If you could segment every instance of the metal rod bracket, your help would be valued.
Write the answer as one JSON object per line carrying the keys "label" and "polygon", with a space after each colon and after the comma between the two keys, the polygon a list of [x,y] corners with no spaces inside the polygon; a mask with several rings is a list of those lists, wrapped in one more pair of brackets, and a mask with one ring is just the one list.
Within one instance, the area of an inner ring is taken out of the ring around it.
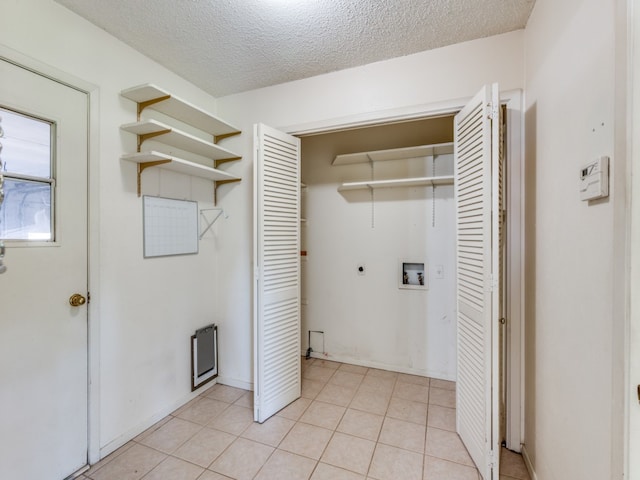
{"label": "metal rod bracket", "polygon": [[[200,214],[204,220],[207,224],[203,231],[200,233],[199,239],[201,240],[207,232],[214,224],[220,216],[224,215],[224,219],[228,218],[228,214],[225,214],[224,209],[220,208],[211,208],[209,209],[201,209]],[[209,211],[213,211],[217,212],[213,219],[209,220],[204,213]]]}

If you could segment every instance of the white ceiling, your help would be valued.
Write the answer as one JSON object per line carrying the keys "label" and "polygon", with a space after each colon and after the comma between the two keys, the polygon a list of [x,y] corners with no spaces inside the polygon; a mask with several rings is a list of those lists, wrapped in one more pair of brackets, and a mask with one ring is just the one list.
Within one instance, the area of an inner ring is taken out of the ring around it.
{"label": "white ceiling", "polygon": [[535,0],[55,0],[68,8],[216,97],[277,84],[479,38],[524,28]]}

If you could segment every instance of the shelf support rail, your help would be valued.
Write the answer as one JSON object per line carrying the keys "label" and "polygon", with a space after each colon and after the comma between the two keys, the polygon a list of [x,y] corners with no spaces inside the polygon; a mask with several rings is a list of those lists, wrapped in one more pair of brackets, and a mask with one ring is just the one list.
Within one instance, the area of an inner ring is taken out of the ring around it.
{"label": "shelf support rail", "polygon": [[[375,227],[375,194],[374,189],[371,184],[367,184],[370,194],[371,216],[371,228],[374,229]],[[371,182],[375,181],[375,163],[368,152],[366,155],[369,161],[370,168],[371,174]]]}
{"label": "shelf support rail", "polygon": [[[200,213],[202,217],[207,224],[206,228],[200,233],[199,239],[201,240],[207,232],[214,224],[220,216],[224,215],[224,219],[228,218],[228,214],[226,214],[222,208],[211,208],[207,209],[200,209]],[[210,221],[204,213],[209,211],[215,211],[218,213]]]}

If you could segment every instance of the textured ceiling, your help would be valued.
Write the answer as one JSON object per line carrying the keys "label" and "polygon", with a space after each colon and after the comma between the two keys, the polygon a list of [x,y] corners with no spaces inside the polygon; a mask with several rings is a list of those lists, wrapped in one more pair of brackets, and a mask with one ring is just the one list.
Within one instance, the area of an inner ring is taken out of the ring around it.
{"label": "textured ceiling", "polygon": [[525,26],[535,0],[55,0],[68,8],[216,97],[281,83],[519,29]]}

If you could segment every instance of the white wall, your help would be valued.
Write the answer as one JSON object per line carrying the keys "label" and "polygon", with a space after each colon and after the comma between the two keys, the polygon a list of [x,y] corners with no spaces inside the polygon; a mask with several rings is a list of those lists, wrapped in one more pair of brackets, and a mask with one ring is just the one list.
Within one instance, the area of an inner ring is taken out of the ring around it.
{"label": "white wall", "polygon": [[[305,189],[304,215],[308,220],[302,227],[305,238],[304,247],[308,253],[303,271],[303,291],[302,352],[307,348],[307,330],[323,330],[325,354],[322,358],[452,380],[456,379],[455,260],[455,219],[453,186],[399,188],[375,190],[372,197],[369,189],[339,192],[341,182],[369,180],[372,174],[369,163],[344,166],[333,166],[320,137],[312,137],[314,148],[303,148],[302,172]],[[433,176],[431,157],[376,163],[374,179]],[[426,290],[399,289],[400,259],[425,263]],[[453,175],[453,154],[436,157],[436,175]],[[323,344],[320,336],[314,335],[311,342],[314,352],[321,355]],[[442,268],[444,278],[437,278],[434,271],[436,264]],[[364,275],[358,275],[358,265],[365,265]]]}
{"label": "white wall", "polygon": [[[600,0],[576,0],[560,2],[537,0],[525,32],[526,72],[526,136],[527,242],[526,380],[525,451],[539,479],[589,479],[619,478],[621,437],[619,430],[620,410],[617,402],[622,390],[615,371],[620,370],[622,318],[617,300],[620,283],[617,265],[624,254],[618,243],[624,232],[615,219],[624,206],[625,157],[616,144],[615,122],[621,120],[616,113],[616,3]],[[590,203],[580,201],[578,191],[579,166],[601,155],[611,156],[610,198]]]}
{"label": "white wall", "polygon": [[[504,90],[518,89],[523,87],[523,31],[519,31],[483,39],[271,87],[225,97],[218,99],[218,113],[248,132],[254,123],[261,122],[277,127],[295,125],[285,129],[298,132],[310,124],[327,127],[357,118],[366,120],[399,114],[407,110],[428,110],[449,101],[473,96],[483,84],[498,81]],[[252,360],[247,354],[252,348],[252,318],[251,291],[246,288],[247,279],[252,278],[252,185],[249,180],[223,193],[222,203],[226,209],[243,218],[242,222],[227,226],[220,233],[220,245],[224,255],[219,257],[220,272],[225,272],[224,284],[220,279],[219,311],[231,322],[227,327],[225,344],[220,347],[221,363],[226,365],[224,381],[252,382]],[[233,147],[243,151],[242,177],[252,179],[252,139],[247,136],[231,140]]]}
{"label": "white wall", "polygon": [[[99,340],[92,352],[92,392],[100,396],[92,405],[99,408],[99,446],[105,454],[190,397],[190,363],[189,338],[196,328],[213,321],[224,323],[216,311],[216,233],[210,234],[201,242],[199,255],[144,260],[142,256],[142,204],[136,193],[136,165],[120,161],[120,156],[135,149],[135,136],[119,131],[120,124],[135,121],[135,104],[118,96],[122,89],[143,83],[153,82],[206,109],[215,110],[215,99],[50,0],[3,0],[0,18],[0,45],[97,86],[98,112],[92,125],[95,157],[91,159],[91,294],[90,327],[93,339]],[[167,172],[147,171],[144,175],[144,193],[200,200],[202,208],[211,205],[213,188],[209,182]]]}

